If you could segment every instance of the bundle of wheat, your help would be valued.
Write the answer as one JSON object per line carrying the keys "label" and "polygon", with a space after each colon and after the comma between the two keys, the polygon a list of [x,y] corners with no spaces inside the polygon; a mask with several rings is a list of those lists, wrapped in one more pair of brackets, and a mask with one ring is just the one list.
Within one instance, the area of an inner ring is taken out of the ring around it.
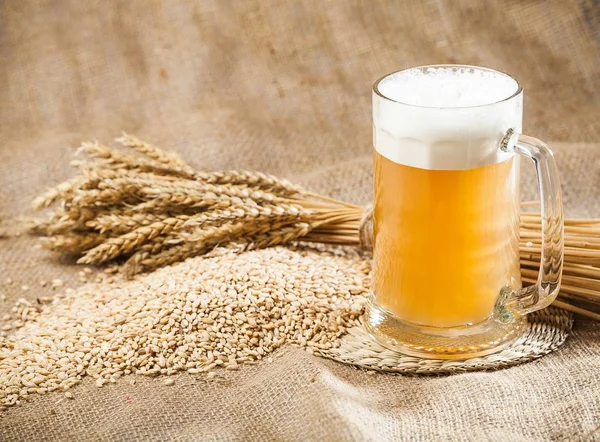
{"label": "bundle of wheat", "polygon": [[[118,138],[123,148],[113,148],[94,143],[84,143],[77,152],[85,157],[72,163],[81,173],[34,200],[34,208],[41,209],[61,203],[47,218],[32,222],[31,232],[43,236],[43,246],[49,249],[76,255],[80,264],[103,264],[113,262],[120,265],[127,277],[212,251],[217,245],[233,245],[243,248],[261,248],[297,240],[371,247],[372,235],[370,212],[362,207],[307,191],[286,181],[264,173],[244,171],[205,172],[195,170],[177,156],[128,135]],[[600,220],[566,219],[565,224],[565,261],[563,283],[557,306],[598,319],[600,315],[594,311],[600,303]],[[521,216],[521,269],[524,283],[533,283],[536,278],[541,249],[541,223],[539,214],[524,212]]]}

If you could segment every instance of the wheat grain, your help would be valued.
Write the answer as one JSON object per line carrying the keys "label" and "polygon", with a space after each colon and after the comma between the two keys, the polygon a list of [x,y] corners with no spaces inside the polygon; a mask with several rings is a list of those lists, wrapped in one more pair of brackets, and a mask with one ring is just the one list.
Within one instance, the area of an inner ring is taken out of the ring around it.
{"label": "wheat grain", "polygon": [[[335,347],[348,328],[354,326],[362,313],[369,287],[370,262],[350,250],[320,251],[305,247],[293,249],[276,247],[238,254],[228,251],[211,258],[194,258],[172,267],[166,267],[131,281],[111,280],[98,284],[90,284],[56,297],[52,303],[36,306],[25,300],[18,301],[7,324],[11,328],[0,333],[0,405],[5,406],[15,405],[20,399],[19,390],[32,387],[31,394],[68,390],[86,377],[94,378],[97,388],[129,374],[152,376],[173,374],[182,371],[193,373],[214,373],[209,377],[216,377],[219,369],[236,370],[245,364],[268,358],[272,351],[288,343],[310,348],[317,352]],[[165,385],[173,384],[167,379]]]}

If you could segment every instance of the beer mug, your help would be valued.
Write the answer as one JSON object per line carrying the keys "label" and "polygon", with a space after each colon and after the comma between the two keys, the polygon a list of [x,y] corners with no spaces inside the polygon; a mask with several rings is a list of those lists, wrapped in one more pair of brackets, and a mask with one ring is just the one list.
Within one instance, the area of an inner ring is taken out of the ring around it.
{"label": "beer mug", "polygon": [[[563,258],[563,217],[559,178],[552,153],[543,142],[522,134],[523,91],[518,82],[508,75],[487,68],[453,65],[437,65],[406,69],[383,77],[373,87],[374,198],[373,227],[374,234],[373,279],[366,324],[370,333],[383,345],[405,354],[427,358],[460,359],[484,355],[501,350],[523,334],[527,314],[547,306],[555,299],[560,286]],[[541,262],[537,284],[522,289],[519,256],[520,199],[519,194],[519,162],[521,155],[532,159],[538,176],[541,207]]]}

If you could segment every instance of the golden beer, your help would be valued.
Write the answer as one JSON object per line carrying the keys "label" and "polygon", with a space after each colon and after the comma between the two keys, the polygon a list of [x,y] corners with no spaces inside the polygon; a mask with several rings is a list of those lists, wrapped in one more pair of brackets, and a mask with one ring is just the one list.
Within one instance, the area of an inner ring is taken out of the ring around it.
{"label": "golden beer", "polygon": [[490,318],[501,287],[520,288],[519,249],[518,159],[511,158],[503,162],[465,170],[428,170],[395,163],[374,151],[374,262],[373,287],[379,305],[404,321],[421,325],[437,327],[452,327],[476,324]]}

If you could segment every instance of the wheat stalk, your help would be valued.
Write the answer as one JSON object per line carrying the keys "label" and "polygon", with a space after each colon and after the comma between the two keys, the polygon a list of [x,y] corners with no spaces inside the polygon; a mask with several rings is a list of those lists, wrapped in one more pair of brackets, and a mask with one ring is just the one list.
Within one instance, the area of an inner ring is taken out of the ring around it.
{"label": "wheat stalk", "polygon": [[179,156],[172,152],[168,152],[153,146],[133,136],[123,133],[121,138],[115,140],[124,146],[133,149],[158,162],[172,167],[176,170],[181,170],[186,175],[192,177],[195,175],[196,171],[185,163]]}
{"label": "wheat stalk", "polygon": [[96,246],[107,240],[107,237],[103,235],[95,233],[75,233],[73,232],[66,235],[56,235],[49,237],[42,238],[42,246],[49,250],[64,252],[70,254],[80,254],[91,248]]}
{"label": "wheat stalk", "polygon": [[[159,175],[181,176],[192,179],[180,168],[169,163],[162,163],[150,157],[144,157],[105,146],[98,143],[83,143],[76,153],[87,155],[90,159],[97,160],[97,164],[101,165],[106,168],[117,170],[122,169],[153,173]],[[89,167],[89,162],[76,163],[77,166]]]}
{"label": "wheat stalk", "polygon": [[95,264],[108,261],[122,255],[126,255],[146,242],[159,236],[163,236],[168,234],[172,231],[180,229],[185,224],[186,220],[176,217],[170,217],[153,223],[149,225],[139,227],[130,232],[121,235],[117,237],[109,238],[104,242],[87,251],[78,261],[79,264]]}
{"label": "wheat stalk", "polygon": [[[120,235],[131,231],[141,226],[146,226],[170,217],[169,214],[159,213],[160,214],[144,213],[138,213],[130,215],[113,213],[101,215],[93,219],[86,222],[85,226],[100,233],[110,233],[111,236]],[[176,215],[177,218],[186,221],[190,217],[187,215]]]}
{"label": "wheat stalk", "polygon": [[[45,248],[78,256],[78,262],[88,264],[102,264],[127,259],[122,270],[129,276],[183,260],[189,257],[206,253],[221,245],[249,248],[261,248],[297,240],[347,245],[359,245],[366,250],[372,247],[372,225],[369,212],[359,206],[307,191],[287,181],[265,173],[246,171],[227,171],[207,172],[195,170],[176,155],[153,146],[131,135],[124,134],[119,140],[123,149],[104,146],[96,142],[83,144],[78,151],[78,160],[73,162],[81,174],[49,190],[32,202],[35,209],[43,209],[61,204],[47,218],[31,222],[30,233],[46,236],[42,242]],[[563,282],[557,305],[597,319],[598,313],[578,305],[585,303],[594,306],[600,305],[600,219],[567,219],[565,223],[565,260]],[[525,283],[536,283],[541,253],[541,218],[538,213],[522,212],[520,226],[520,251],[522,278]]]}
{"label": "wheat stalk", "polygon": [[273,245],[285,242],[291,238],[296,238],[310,229],[309,225],[305,223],[299,223],[299,227],[294,230],[289,228],[289,222],[281,221],[273,224],[265,223],[250,224],[245,222],[228,223],[208,228],[194,235],[189,235],[184,241],[152,254],[145,251],[136,253],[128,261],[124,272],[130,275],[142,271],[150,271],[160,267],[173,264],[193,256],[206,253],[218,245],[224,243],[234,242],[238,243],[246,241],[245,237],[252,238],[251,245],[256,244]]}
{"label": "wheat stalk", "polygon": [[82,178],[83,177],[77,176],[66,181],[51,189],[34,199],[32,204],[34,209],[38,210],[40,209],[49,207],[56,202],[73,192],[81,186]]}

